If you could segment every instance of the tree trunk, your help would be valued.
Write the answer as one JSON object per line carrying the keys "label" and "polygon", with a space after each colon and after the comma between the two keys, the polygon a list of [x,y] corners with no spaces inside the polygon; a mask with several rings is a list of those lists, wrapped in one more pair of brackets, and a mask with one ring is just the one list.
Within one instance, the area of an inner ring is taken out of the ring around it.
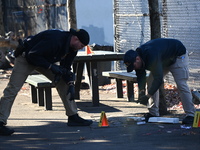
{"label": "tree trunk", "polygon": [[68,18],[68,29],[73,28],[73,29],[77,29],[77,25],[76,12],[76,5],[75,7],[76,0],[68,0],[67,3]]}
{"label": "tree trunk", "polygon": [[5,32],[3,20],[3,15],[4,13],[2,7],[3,9],[3,5],[1,0],[0,2],[0,34],[1,36],[5,36]]}
{"label": "tree trunk", "polygon": [[52,28],[50,24],[51,24],[50,21],[50,17],[51,19],[50,14],[50,10],[49,6],[50,4],[50,0],[45,0],[45,5],[46,3],[45,8],[46,22],[46,29],[48,29]]}
{"label": "tree trunk", "polygon": [[148,0],[149,2],[149,8],[150,18],[151,34],[151,39],[153,39],[160,38],[161,36],[161,30],[159,10],[158,0]]}
{"label": "tree trunk", "polygon": [[[149,4],[150,21],[151,31],[151,39],[161,38],[161,27],[160,22],[159,5],[158,0],[148,0]],[[167,111],[167,107],[166,102],[164,89],[164,85],[163,83],[159,89],[160,96],[159,99],[159,111],[160,115],[164,115],[168,113]]]}

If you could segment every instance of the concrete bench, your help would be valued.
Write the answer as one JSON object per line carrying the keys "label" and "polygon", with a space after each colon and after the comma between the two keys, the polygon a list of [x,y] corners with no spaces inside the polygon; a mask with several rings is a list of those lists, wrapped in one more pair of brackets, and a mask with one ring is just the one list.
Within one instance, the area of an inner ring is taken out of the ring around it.
{"label": "concrete bench", "polygon": [[[134,89],[134,85],[132,84],[137,83],[137,77],[135,73],[136,72],[131,72],[129,73],[125,71],[104,71],[106,72],[102,72],[102,76],[104,76],[115,79],[116,81],[117,98],[123,98],[123,88],[122,81],[125,80],[126,80],[127,86],[127,100],[130,102],[135,102]],[[148,76],[149,76],[148,72],[147,75]]]}
{"label": "concrete bench", "polygon": [[31,95],[32,103],[38,103],[40,107],[45,105],[45,109],[48,110],[52,110],[52,95],[51,88],[56,86],[52,83],[53,82],[44,76],[44,75],[39,74],[37,75],[29,75],[25,82],[29,84],[31,87]]}

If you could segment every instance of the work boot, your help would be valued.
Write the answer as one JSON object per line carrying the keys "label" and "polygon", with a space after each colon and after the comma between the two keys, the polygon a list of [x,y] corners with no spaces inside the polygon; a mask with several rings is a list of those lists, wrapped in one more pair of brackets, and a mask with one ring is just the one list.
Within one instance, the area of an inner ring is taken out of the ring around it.
{"label": "work boot", "polygon": [[145,115],[144,113],[145,122],[148,122],[149,118],[152,117],[158,117],[156,116],[151,115],[153,114],[147,113]]}
{"label": "work boot", "polygon": [[77,114],[73,115],[68,117],[68,121],[67,125],[70,126],[88,126],[92,124],[94,122],[91,120],[86,120],[82,118]]}
{"label": "work boot", "polygon": [[0,135],[7,136],[8,136],[14,133],[14,130],[12,129],[10,129],[3,125],[5,124],[2,122],[0,122]]}
{"label": "work boot", "polygon": [[187,116],[182,120],[182,124],[193,124],[194,118],[193,116]]}

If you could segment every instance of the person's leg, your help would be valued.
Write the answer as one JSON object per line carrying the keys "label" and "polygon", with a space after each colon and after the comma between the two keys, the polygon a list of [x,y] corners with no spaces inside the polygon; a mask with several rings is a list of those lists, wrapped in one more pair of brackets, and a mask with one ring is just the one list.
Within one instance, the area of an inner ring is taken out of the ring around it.
{"label": "person's leg", "polygon": [[[145,119],[147,123],[149,121],[147,120],[151,117],[156,116],[160,116],[160,115],[159,111],[160,112],[159,108],[161,107],[159,107],[160,99],[159,101],[160,95],[159,90],[157,90],[155,94],[149,99],[147,107],[149,111],[149,113],[147,114],[145,114]],[[152,74],[150,72],[150,74],[147,80],[147,87],[148,89],[152,86],[153,78]],[[166,69],[163,71],[163,76],[165,76],[169,71],[170,70]]]}
{"label": "person's leg", "polygon": [[[67,99],[69,99],[67,93],[68,87],[69,87],[62,78],[59,79],[61,80],[57,83],[56,88],[60,97],[62,101],[66,111],[66,115],[69,116],[73,115],[77,113],[77,106],[75,102],[76,101],[71,101]],[[53,74],[51,70],[49,70],[41,68],[36,68],[36,72],[37,71],[44,75],[53,82],[54,82],[55,75]]]}
{"label": "person's leg", "polygon": [[[68,89],[69,87],[62,78],[59,79],[61,80],[57,83],[56,88],[61,99],[65,108],[66,114],[68,117],[68,125],[75,126],[81,125],[82,126],[89,125],[93,122],[91,121],[85,120],[81,118],[77,115],[77,111],[78,113],[76,102],[73,100],[69,100],[70,98],[70,94],[67,94]],[[49,70],[41,68],[37,68],[36,70],[44,75],[52,81],[54,81],[55,75]],[[73,123],[69,120],[74,120]]]}
{"label": "person's leg", "polygon": [[195,110],[194,105],[192,101],[192,95],[187,83],[189,77],[188,64],[189,60],[187,52],[184,56],[183,54],[182,56],[177,58],[176,63],[171,66],[170,67],[170,71],[172,74],[177,85],[177,86],[180,96],[182,102],[183,108],[186,114],[186,116],[189,116],[194,117]]}
{"label": "person's leg", "polygon": [[167,109],[167,105],[165,95],[164,82],[159,89],[159,112],[160,116],[169,114],[168,110]]}
{"label": "person's leg", "polygon": [[[155,94],[149,99],[147,106],[148,109],[150,114],[153,116],[160,116],[159,113],[159,90],[157,90]],[[153,78],[153,77],[151,73],[150,74],[147,80],[147,89],[150,90],[148,89],[152,86]]]}
{"label": "person's leg", "polygon": [[3,122],[5,125],[7,122],[7,120],[10,114],[11,108],[19,90],[20,90],[24,83],[27,77],[34,69],[34,67],[28,64],[25,58],[24,58],[20,56],[16,58],[14,68],[13,68],[11,76],[8,83],[7,87],[4,89],[3,94],[0,100],[0,122]]}
{"label": "person's leg", "polygon": [[3,128],[0,128],[0,134],[3,135],[9,135],[13,133],[14,131],[11,133],[8,128],[8,130],[5,129],[7,129],[4,125],[8,124],[7,123],[7,120],[10,114],[13,103],[17,95],[17,94],[23,85],[27,77],[34,69],[34,67],[33,66],[28,64],[26,60],[26,59],[21,56],[20,56],[16,58],[14,67],[12,71],[12,73],[6,88],[4,89],[3,94],[0,100],[0,126]]}

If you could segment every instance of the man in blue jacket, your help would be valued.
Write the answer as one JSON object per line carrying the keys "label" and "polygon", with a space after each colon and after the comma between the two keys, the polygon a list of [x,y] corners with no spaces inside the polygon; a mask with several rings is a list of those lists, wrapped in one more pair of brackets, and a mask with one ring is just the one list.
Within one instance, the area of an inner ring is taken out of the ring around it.
{"label": "man in blue jacket", "polygon": [[[187,84],[187,81],[189,77],[188,64],[189,59],[188,54],[185,47],[179,40],[173,39],[167,39],[162,38],[158,39],[154,39],[142,45],[135,50],[137,51],[131,50],[127,51],[124,57],[124,62],[127,67],[127,72],[136,71],[137,78],[138,82],[139,92],[139,100],[138,100],[141,104],[148,105],[149,113],[145,114],[145,118],[148,123],[149,117],[153,117],[160,116],[159,111],[159,89],[163,82],[163,77],[169,72],[171,72],[177,85],[177,86],[186,116],[181,123],[186,124],[193,124],[195,110],[194,105],[192,101],[192,95],[190,90]],[[150,75],[147,81],[147,86],[148,92],[145,96],[146,74],[146,70],[150,70]]]}
{"label": "man in blue jacket", "polygon": [[[75,57],[77,54],[77,52],[88,44],[90,39],[88,32],[83,29],[78,30],[70,29],[70,31],[54,30],[47,30],[39,33],[34,36],[28,38],[21,42],[16,50],[15,55],[16,56],[15,63],[9,82],[7,86],[4,90],[3,95],[0,100],[0,135],[11,135],[15,131],[5,126],[7,124],[7,120],[10,114],[12,105],[19,90],[20,90],[28,76],[31,72],[35,70],[44,75],[51,80],[56,82],[56,88],[61,99],[64,105],[68,119],[67,126],[88,126],[92,124],[92,120],[86,120],[80,117],[77,113],[77,108],[76,104],[74,100],[74,93],[73,74],[71,71],[71,66]],[[60,62],[60,65],[55,64],[56,62]]]}

